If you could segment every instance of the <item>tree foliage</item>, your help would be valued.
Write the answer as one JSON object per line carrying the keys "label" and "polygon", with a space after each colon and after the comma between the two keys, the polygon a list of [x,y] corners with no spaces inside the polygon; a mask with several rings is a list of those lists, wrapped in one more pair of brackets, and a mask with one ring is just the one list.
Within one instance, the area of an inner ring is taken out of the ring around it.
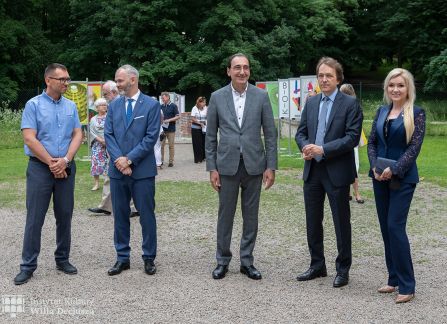
{"label": "tree foliage", "polygon": [[43,68],[50,62],[58,61],[68,66],[73,79],[105,80],[113,78],[114,72],[119,65],[128,63],[140,68],[141,82],[148,92],[156,93],[163,90],[183,92],[196,88],[198,93],[204,93],[220,87],[227,82],[226,70],[226,58],[236,52],[244,52],[251,58],[252,80],[271,80],[304,74],[313,73],[316,61],[323,55],[334,56],[348,69],[361,66],[374,70],[385,60],[409,67],[415,75],[428,75],[427,87],[435,89],[442,81],[442,73],[435,69],[444,64],[447,45],[447,29],[444,21],[437,18],[447,16],[447,7],[442,0],[396,0],[391,2],[383,0],[237,0],[222,2],[207,0],[164,0],[142,1],[108,0],[73,0],[57,2],[46,0],[0,0],[0,80],[4,86],[0,99],[13,99],[21,87],[34,87],[42,83]]}

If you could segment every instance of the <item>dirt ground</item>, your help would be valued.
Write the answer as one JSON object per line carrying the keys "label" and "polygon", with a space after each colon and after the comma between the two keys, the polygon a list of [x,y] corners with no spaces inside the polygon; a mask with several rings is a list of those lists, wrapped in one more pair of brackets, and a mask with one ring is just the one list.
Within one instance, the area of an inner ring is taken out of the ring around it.
{"label": "dirt ground", "polygon": [[[131,269],[113,277],[107,276],[107,270],[114,262],[113,221],[110,216],[93,217],[84,209],[73,212],[71,262],[78,267],[79,274],[71,276],[56,271],[53,256],[55,245],[55,224],[52,212],[48,213],[42,235],[42,246],[38,268],[29,283],[16,287],[12,280],[19,270],[25,210],[0,209],[0,249],[2,253],[0,260],[0,292],[2,300],[0,323],[49,323],[72,322],[99,323],[109,322],[182,323],[324,323],[447,323],[447,236],[447,189],[421,182],[414,198],[420,204],[413,209],[415,214],[427,215],[425,226],[430,229],[428,236],[411,236],[417,285],[416,299],[410,303],[396,306],[393,301],[394,295],[381,295],[375,291],[386,279],[383,253],[369,252],[368,245],[374,245],[380,251],[380,237],[371,242],[367,233],[378,229],[359,229],[354,238],[362,253],[355,254],[349,285],[340,289],[334,289],[331,284],[335,274],[333,263],[336,255],[333,239],[333,226],[326,229],[327,238],[326,254],[329,276],[308,282],[296,282],[296,275],[307,269],[309,258],[305,238],[305,230],[278,220],[266,220],[264,213],[260,225],[260,230],[255,251],[256,265],[262,272],[263,280],[253,281],[239,273],[238,248],[240,233],[240,221],[235,222],[233,237],[234,257],[227,277],[218,281],[211,279],[211,272],[215,266],[215,228],[216,216],[189,212],[175,215],[157,214],[158,238],[157,275],[151,276],[144,274],[140,256],[141,232],[138,218],[131,218],[131,242],[132,250]],[[191,144],[177,144],[175,166],[160,171],[157,181],[208,181],[205,164],[193,164]],[[357,219],[375,214],[373,198],[367,196],[364,205],[353,205],[353,230],[357,232]],[[24,303],[24,309],[11,309],[8,305]],[[279,194],[286,186],[278,186],[271,194]],[[362,179],[361,187],[365,188],[370,184],[369,179]]]}

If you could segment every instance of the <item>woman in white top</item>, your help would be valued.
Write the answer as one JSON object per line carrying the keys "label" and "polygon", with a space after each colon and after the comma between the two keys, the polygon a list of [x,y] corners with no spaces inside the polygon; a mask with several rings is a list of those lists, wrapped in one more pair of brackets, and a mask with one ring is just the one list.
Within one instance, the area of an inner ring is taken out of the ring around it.
{"label": "woman in white top", "polygon": [[191,115],[191,129],[192,141],[194,156],[194,163],[200,163],[205,160],[205,146],[206,124],[206,114],[207,116],[206,97],[199,97],[196,101],[196,105],[192,108]]}
{"label": "woman in white top", "polygon": [[[358,178],[359,166],[359,156],[358,149],[359,145],[354,148],[355,162],[356,172],[357,176],[355,177],[355,181],[352,185],[352,186],[354,190],[354,198],[357,203],[362,204],[364,203],[364,199],[362,199],[362,198],[359,191],[359,182]],[[355,91],[352,85],[348,83],[345,84],[344,84],[340,87],[340,91],[346,94],[351,96],[356,97]],[[350,200],[352,200],[352,196],[350,194]],[[362,128],[362,132],[363,134],[363,130]]]}

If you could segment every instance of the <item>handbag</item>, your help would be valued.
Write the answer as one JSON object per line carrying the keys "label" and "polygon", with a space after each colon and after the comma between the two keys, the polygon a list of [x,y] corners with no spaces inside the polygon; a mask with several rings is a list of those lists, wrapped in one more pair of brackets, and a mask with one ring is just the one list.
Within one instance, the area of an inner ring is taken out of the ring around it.
{"label": "handbag", "polygon": [[166,136],[164,132],[161,132],[159,136],[160,142],[162,142],[165,138]]}
{"label": "handbag", "polygon": [[380,175],[381,175],[386,168],[389,167],[393,166],[397,161],[395,160],[379,157],[378,157],[376,161],[375,170],[376,173]]}

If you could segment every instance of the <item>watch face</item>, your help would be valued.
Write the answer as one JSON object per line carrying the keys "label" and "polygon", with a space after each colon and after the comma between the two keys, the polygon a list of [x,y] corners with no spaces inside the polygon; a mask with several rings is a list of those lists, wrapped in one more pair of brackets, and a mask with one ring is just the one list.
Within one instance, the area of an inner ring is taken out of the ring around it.
{"label": "watch face", "polygon": [[131,160],[127,160],[128,165],[131,165],[132,163],[132,161]]}

